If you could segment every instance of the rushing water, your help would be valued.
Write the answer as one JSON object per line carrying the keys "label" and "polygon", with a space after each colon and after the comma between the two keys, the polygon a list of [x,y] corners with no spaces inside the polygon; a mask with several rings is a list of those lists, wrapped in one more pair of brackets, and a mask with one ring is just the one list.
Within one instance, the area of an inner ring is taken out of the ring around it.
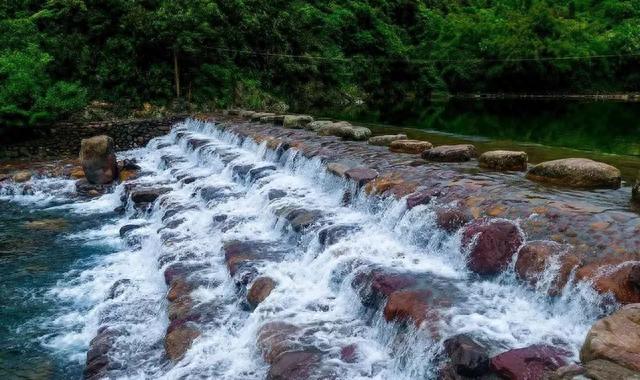
{"label": "rushing water", "polygon": [[[310,342],[330,353],[354,342],[361,350],[357,363],[329,362],[333,372],[343,379],[402,379],[433,378],[438,365],[439,340],[458,333],[467,333],[492,347],[493,353],[537,343],[550,343],[577,352],[591,323],[602,313],[598,298],[585,287],[566,289],[559,298],[546,297],[545,281],[534,291],[516,281],[512,268],[496,278],[481,279],[467,271],[458,234],[448,235],[435,228],[432,206],[419,206],[408,212],[402,201],[366,199],[352,185],[327,173],[318,159],[307,159],[290,150],[281,155],[253,142],[218,130],[213,124],[189,121],[177,125],[169,135],[155,139],[145,148],[125,152],[121,157],[136,158],[144,173],[136,183],[171,188],[156,203],[150,215],[140,214],[130,206],[122,216],[112,211],[121,204],[122,184],[113,193],[88,201],[74,197],[72,181],[42,178],[32,180],[33,195],[22,195],[19,184],[0,196],[2,263],[2,312],[0,376],[31,376],[36,365],[45,365],[44,373],[53,378],[77,378],[81,374],[88,345],[100,326],[106,325],[127,331],[116,340],[111,354],[119,366],[110,373],[115,378],[167,378],[263,379],[268,369],[256,348],[256,331],[266,321],[281,321],[311,327]],[[373,266],[422,273],[432,286],[450,294],[451,304],[442,307],[438,339],[421,331],[400,331],[396,325],[384,322],[380,312],[363,308],[351,284],[359,270]],[[169,322],[163,271],[172,260],[199,265],[197,288],[191,294],[197,304],[215,305],[215,321],[201,326],[202,333],[181,361],[173,365],[164,358],[163,339]],[[243,305],[224,263],[223,243],[233,239],[263,241],[286,252],[282,262],[262,262],[259,271],[278,282],[272,294],[252,313]],[[321,211],[324,224],[347,224],[360,226],[343,240],[327,247],[319,245],[317,228],[296,234],[276,214],[286,205]],[[255,167],[276,166],[254,181],[236,176],[233,168],[247,164]],[[28,220],[63,218],[62,228],[34,231]],[[144,224],[124,242],[119,236],[118,229],[127,224]],[[220,196],[204,201],[201,188],[221,188]],[[209,143],[191,150],[186,138],[206,139]],[[163,227],[174,220],[171,240],[163,237]],[[234,222],[222,228],[213,217],[223,215]],[[269,200],[270,190],[285,190],[285,197]],[[349,207],[342,204],[345,191],[354,197]],[[176,210],[176,214],[162,220],[167,209]],[[111,290],[116,281],[123,285],[117,293]],[[174,156],[170,166],[161,157]]]}

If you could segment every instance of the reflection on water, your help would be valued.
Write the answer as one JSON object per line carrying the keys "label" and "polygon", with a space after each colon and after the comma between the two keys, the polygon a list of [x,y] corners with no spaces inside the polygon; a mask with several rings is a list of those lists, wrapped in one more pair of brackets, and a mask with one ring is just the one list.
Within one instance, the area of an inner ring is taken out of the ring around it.
{"label": "reflection on water", "polygon": [[[365,123],[386,124],[382,126],[374,126],[374,132],[381,133],[400,130],[415,138],[425,138],[437,144],[449,143],[473,140],[480,150],[517,148],[527,151],[532,163],[564,157],[586,157],[611,163],[621,169],[625,178],[629,180],[635,177],[640,167],[640,103],[577,101],[505,99],[481,100],[457,99],[423,106],[414,104],[399,104],[382,109],[355,108],[344,110],[323,110],[319,114]],[[432,132],[446,133],[446,135],[436,134]]]}

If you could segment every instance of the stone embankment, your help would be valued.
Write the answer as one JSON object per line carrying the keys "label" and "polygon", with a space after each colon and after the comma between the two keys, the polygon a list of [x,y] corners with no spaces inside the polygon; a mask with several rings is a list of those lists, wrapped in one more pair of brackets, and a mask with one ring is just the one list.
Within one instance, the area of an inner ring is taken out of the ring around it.
{"label": "stone embankment", "polygon": [[0,136],[4,141],[0,145],[0,160],[9,159],[58,159],[64,157],[73,157],[77,155],[81,140],[87,138],[98,135],[109,135],[114,141],[114,149],[119,150],[125,150],[145,145],[152,138],[166,134],[174,123],[184,118],[169,118],[165,119],[127,120],[112,122],[101,122],[80,125],[74,124],[59,124],[49,127],[43,127],[33,131],[34,135],[24,141],[16,136]]}

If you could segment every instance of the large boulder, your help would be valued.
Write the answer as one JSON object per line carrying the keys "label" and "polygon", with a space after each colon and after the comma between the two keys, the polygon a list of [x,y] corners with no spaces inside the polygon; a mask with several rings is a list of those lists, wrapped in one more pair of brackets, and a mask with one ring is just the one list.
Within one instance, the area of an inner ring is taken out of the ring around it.
{"label": "large boulder", "polygon": [[22,170],[24,171],[19,171],[15,173],[11,177],[13,181],[17,183],[21,183],[26,182],[30,180],[32,176],[31,172],[26,170]]}
{"label": "large boulder", "polygon": [[496,274],[506,268],[513,256],[518,250],[523,241],[523,237],[517,225],[507,220],[493,220],[484,218],[476,220],[468,224],[464,229],[462,235],[462,244],[464,248],[468,250],[469,256],[468,267],[473,271],[480,274]]}
{"label": "large boulder", "polygon": [[393,152],[399,153],[420,154],[427,150],[432,148],[433,146],[430,142],[426,141],[416,140],[408,140],[397,140],[392,142],[389,146],[389,150]]}
{"label": "large boulder", "polygon": [[442,162],[461,162],[468,161],[477,156],[476,148],[472,145],[468,144],[460,144],[458,145],[444,145],[429,149],[422,153],[422,158],[429,161]]}
{"label": "large boulder", "polygon": [[594,360],[601,359],[610,361],[633,371],[640,372],[640,304],[631,304],[625,306],[611,315],[599,320],[593,325],[588,333],[580,352],[580,357],[581,361],[587,363]]}
{"label": "large boulder", "polygon": [[515,151],[498,150],[494,151],[491,151],[481,154],[479,158],[479,167],[501,171],[526,171],[528,159],[527,153],[522,151]]}
{"label": "large boulder", "polygon": [[640,380],[640,373],[629,369],[607,360],[596,359],[598,360],[593,360],[585,364],[586,375],[589,379],[598,380]]}
{"label": "large boulder", "polygon": [[283,127],[287,128],[296,129],[303,129],[308,124],[313,121],[313,117],[306,115],[285,115],[283,121]]}
{"label": "large boulder", "polygon": [[548,378],[555,370],[566,365],[571,353],[560,348],[546,345],[534,345],[523,348],[510,350],[496,356],[491,359],[491,369],[505,379],[514,380],[528,380]]}
{"label": "large boulder", "polygon": [[386,135],[376,136],[369,138],[368,143],[368,144],[372,145],[383,146],[388,146],[393,142],[397,140],[405,140],[407,139],[407,135],[403,134],[396,134],[394,135]]}
{"label": "large boulder", "polygon": [[82,139],[81,144],[80,154],[79,158],[82,165],[85,176],[89,183],[94,184],[105,184],[113,182],[118,176],[118,167],[114,145],[114,140],[110,137],[105,135],[101,135],[86,139]]}
{"label": "large boulder", "polygon": [[537,165],[530,169],[526,177],[531,180],[556,185],[578,188],[619,188],[621,183],[621,172],[616,168],[610,165],[588,159],[580,158],[570,158],[544,162]]}

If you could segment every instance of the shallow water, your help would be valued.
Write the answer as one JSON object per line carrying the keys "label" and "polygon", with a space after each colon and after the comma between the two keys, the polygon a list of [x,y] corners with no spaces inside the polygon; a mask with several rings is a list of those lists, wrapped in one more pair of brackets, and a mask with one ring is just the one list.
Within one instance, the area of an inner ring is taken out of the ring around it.
{"label": "shallow water", "polygon": [[[328,174],[317,159],[309,160],[290,150],[281,155],[253,142],[220,131],[211,123],[189,121],[177,125],[169,135],[153,140],[148,147],[127,152],[120,156],[137,159],[146,175],[135,181],[141,185],[171,187],[171,191],[161,196],[150,214],[142,215],[130,206],[122,216],[111,211],[121,204],[122,184],[112,193],[91,201],[78,200],[65,180],[33,179],[36,195],[19,196],[20,186],[0,197],[2,260],[2,300],[14,308],[3,308],[0,342],[5,345],[0,371],[31,371],[35,364],[49,363],[51,378],[79,378],[89,343],[101,325],[127,332],[119,336],[111,352],[113,361],[120,364],[109,372],[115,378],[167,378],[263,379],[268,369],[256,347],[256,330],[267,321],[283,321],[307,327],[309,344],[322,349],[330,359],[324,364],[340,379],[401,379],[434,378],[439,364],[440,342],[448,336],[465,332],[492,347],[492,354],[536,343],[547,343],[566,348],[576,355],[589,327],[603,312],[599,298],[585,286],[567,288],[559,298],[547,298],[544,280],[535,291],[517,282],[512,269],[494,279],[481,279],[467,271],[458,233],[449,236],[434,227],[433,205],[406,210],[403,202],[364,198],[353,186]],[[383,321],[380,310],[365,310],[351,285],[356,274],[373,266],[419,273],[431,288],[447,294],[451,303],[442,306],[437,339],[421,330],[405,330]],[[162,341],[169,323],[163,270],[173,262],[198,264],[197,287],[191,294],[197,304],[215,311],[215,318],[200,326],[202,334],[180,362],[173,364],[165,359]],[[224,265],[223,243],[235,239],[265,242],[285,253],[279,261],[262,261],[258,270],[276,280],[278,286],[254,312],[248,311]],[[320,224],[356,224],[360,230],[325,248],[318,241],[318,229],[311,228],[300,233],[291,230],[278,213],[280,208],[294,206],[321,212]],[[60,217],[66,221],[65,228],[45,233],[25,230],[26,220]],[[263,177],[253,180],[238,175],[234,169],[246,164],[255,168],[274,165]],[[338,360],[340,348],[355,343],[360,351],[357,363],[345,363]],[[145,224],[125,240],[119,238],[119,228],[128,224]],[[209,202],[202,198],[203,187],[221,190]],[[193,150],[186,142],[191,138],[205,139],[208,143]],[[269,201],[269,190],[284,190],[287,196]],[[111,297],[113,283],[127,279],[126,283]],[[213,219],[224,215],[231,223],[223,227]],[[354,198],[349,206],[342,205],[345,191]],[[175,210],[177,214],[161,220],[167,210]],[[177,225],[169,231],[165,227],[175,220]],[[176,157],[169,165],[163,156]]]}

